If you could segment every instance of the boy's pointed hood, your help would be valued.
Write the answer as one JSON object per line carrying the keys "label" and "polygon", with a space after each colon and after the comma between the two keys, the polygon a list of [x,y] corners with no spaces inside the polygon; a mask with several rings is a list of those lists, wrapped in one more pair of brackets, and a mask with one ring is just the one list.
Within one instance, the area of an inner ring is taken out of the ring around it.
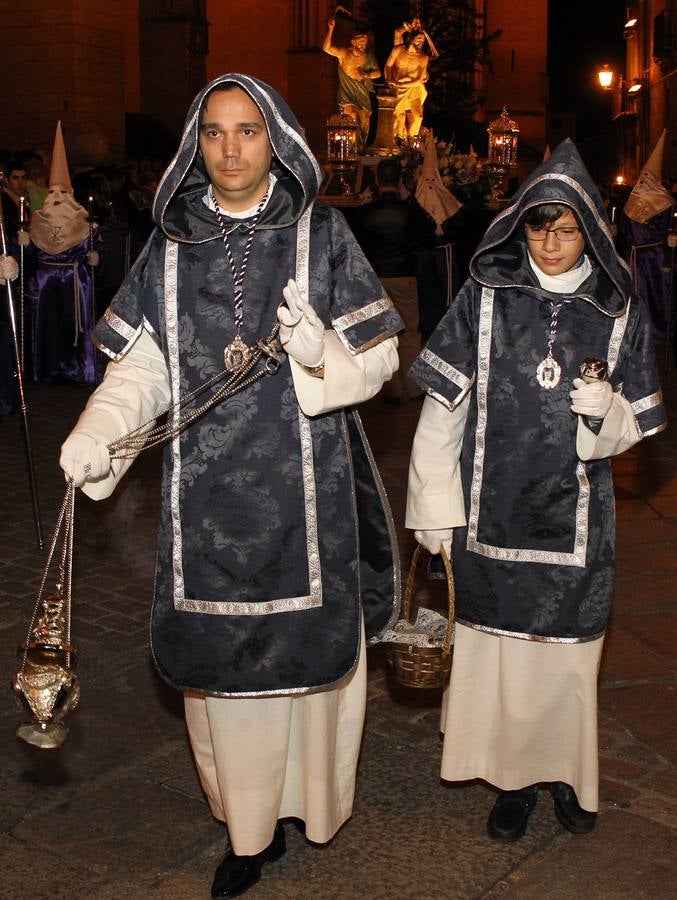
{"label": "boy's pointed hood", "polygon": [[539,165],[522,184],[506,208],[493,219],[470,263],[470,274],[483,284],[495,288],[521,284],[539,294],[543,293],[529,271],[525,238],[522,226],[527,210],[546,203],[560,203],[572,208],[580,222],[586,241],[586,252],[596,266],[593,275],[577,293],[607,315],[616,316],[624,313],[632,291],[632,282],[628,268],[616,252],[606,212],[600,195],[573,142],[568,138],[552,151],[550,157]]}
{"label": "boy's pointed hood", "polygon": [[199,129],[201,112],[207,95],[220,85],[233,84],[244,90],[258,107],[265,121],[273,152],[272,170],[278,180],[275,191],[256,228],[283,227],[297,220],[317,194],[324,174],[306,142],[297,119],[283,98],[266,83],[246,75],[234,73],[217,77],[195,97],[188,112],[179,148],[160,181],[153,204],[153,219],[169,238],[190,243],[200,243],[221,236],[216,219],[202,202],[210,182],[199,152]]}

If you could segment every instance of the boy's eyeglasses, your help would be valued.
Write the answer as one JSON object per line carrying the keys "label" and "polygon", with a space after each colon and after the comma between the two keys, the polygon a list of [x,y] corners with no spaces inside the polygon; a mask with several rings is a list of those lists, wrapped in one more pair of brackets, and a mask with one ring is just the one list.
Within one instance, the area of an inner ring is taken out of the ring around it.
{"label": "boy's eyeglasses", "polygon": [[558,241],[571,242],[576,240],[580,232],[579,226],[567,226],[547,229],[543,227],[533,226],[525,224],[526,235],[532,240],[537,241],[544,241],[549,233],[554,233]]}

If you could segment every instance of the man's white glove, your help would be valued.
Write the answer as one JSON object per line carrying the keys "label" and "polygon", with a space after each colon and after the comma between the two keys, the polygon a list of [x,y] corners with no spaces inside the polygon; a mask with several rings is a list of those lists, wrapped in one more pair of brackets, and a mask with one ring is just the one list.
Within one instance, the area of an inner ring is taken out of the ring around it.
{"label": "man's white glove", "polygon": [[303,300],[295,282],[291,278],[283,289],[283,294],[286,306],[280,305],[277,310],[277,317],[280,324],[279,338],[282,346],[289,356],[301,365],[312,369],[321,366],[324,361],[324,326],[309,303]]}
{"label": "man's white glove", "polygon": [[62,446],[59,463],[67,478],[73,478],[76,487],[81,487],[85,481],[94,481],[107,475],[110,469],[110,454],[106,445],[83,433],[70,434]]}
{"label": "man's white glove", "polygon": [[575,389],[570,393],[571,403],[571,408],[573,412],[590,418],[603,419],[611,407],[613,396],[613,390],[611,384],[607,381],[597,381],[588,383],[577,377],[572,381]]}
{"label": "man's white glove", "polygon": [[13,281],[18,277],[19,271],[18,265],[14,257],[7,255],[0,255],[0,283],[4,284],[8,281]]}
{"label": "man's white glove", "polygon": [[453,528],[441,529],[417,530],[413,534],[419,544],[420,544],[432,554],[438,554],[443,545],[448,557],[450,558],[453,533]]}

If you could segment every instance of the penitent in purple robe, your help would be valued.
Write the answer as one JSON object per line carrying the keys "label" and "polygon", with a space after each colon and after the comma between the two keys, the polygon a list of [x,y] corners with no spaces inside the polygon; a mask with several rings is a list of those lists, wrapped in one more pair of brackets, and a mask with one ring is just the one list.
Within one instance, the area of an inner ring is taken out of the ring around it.
{"label": "penitent in purple robe", "polygon": [[50,377],[76,382],[96,383],[96,349],[89,336],[97,314],[94,308],[95,299],[92,270],[86,259],[89,248],[89,237],[62,253],[49,254],[37,248],[37,269],[28,286],[28,294],[32,305],[33,339],[33,379],[38,380]]}
{"label": "penitent in purple robe", "polygon": [[622,229],[629,251],[629,262],[635,290],[643,303],[650,319],[654,336],[659,339],[665,339],[670,306],[669,267],[668,250],[666,240],[672,216],[673,209],[668,209],[654,216],[645,223],[636,222],[624,215],[619,224]]}

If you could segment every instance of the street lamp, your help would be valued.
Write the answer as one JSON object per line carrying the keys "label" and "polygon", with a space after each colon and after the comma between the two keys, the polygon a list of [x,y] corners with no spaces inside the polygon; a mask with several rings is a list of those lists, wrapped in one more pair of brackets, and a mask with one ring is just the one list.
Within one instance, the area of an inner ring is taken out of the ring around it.
{"label": "street lamp", "polygon": [[[646,154],[646,136],[648,132],[648,125],[646,119],[648,108],[645,95],[646,79],[645,75],[628,80],[605,64],[597,73],[598,82],[602,89],[608,92],[613,92],[614,96],[613,111],[612,116],[614,120],[629,120],[626,124],[618,123],[623,130],[623,144],[631,143],[636,147],[634,155],[639,154],[639,158],[643,158]],[[633,134],[628,133],[631,119],[637,122],[631,128]],[[640,160],[636,159],[632,167],[637,168]],[[624,150],[624,156],[628,155]]]}

